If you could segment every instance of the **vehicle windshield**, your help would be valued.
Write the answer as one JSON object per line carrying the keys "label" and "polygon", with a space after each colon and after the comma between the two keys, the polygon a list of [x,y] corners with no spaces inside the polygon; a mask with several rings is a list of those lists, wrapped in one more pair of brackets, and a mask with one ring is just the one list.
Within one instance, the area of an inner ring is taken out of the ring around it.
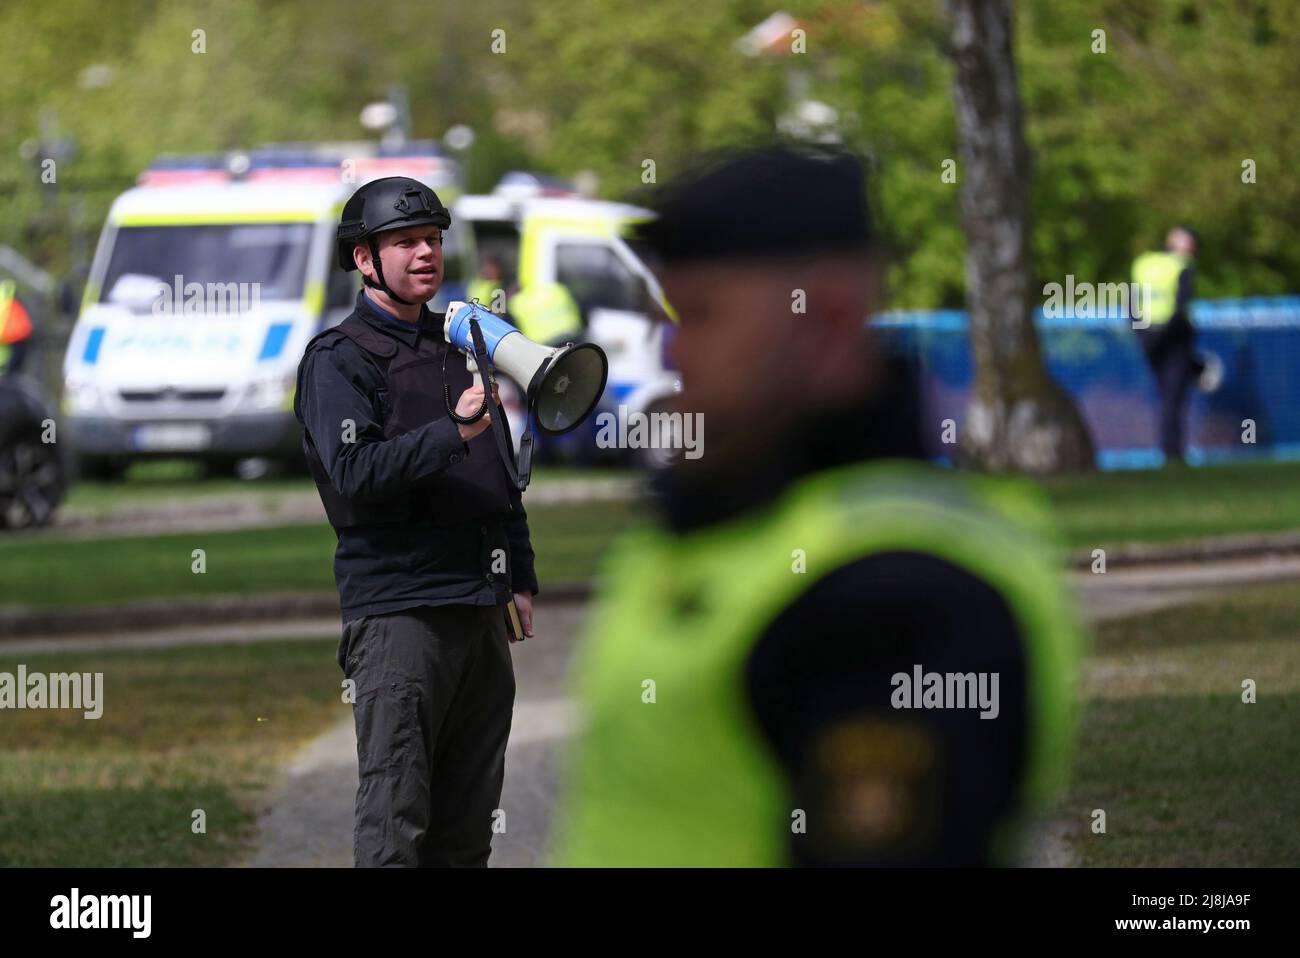
{"label": "vehicle windshield", "polygon": [[300,299],[303,295],[312,223],[267,223],[255,224],[130,226],[117,230],[108,269],[101,287],[101,301],[108,302],[120,280],[126,278],[127,283],[154,280],[182,290],[189,284],[242,284],[255,289],[259,300]]}

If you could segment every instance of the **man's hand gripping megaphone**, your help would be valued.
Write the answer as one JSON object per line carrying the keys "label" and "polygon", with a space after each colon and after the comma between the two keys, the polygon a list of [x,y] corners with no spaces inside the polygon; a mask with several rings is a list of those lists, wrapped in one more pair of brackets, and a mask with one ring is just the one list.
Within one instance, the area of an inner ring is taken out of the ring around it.
{"label": "man's hand gripping megaphone", "polygon": [[[486,307],[474,300],[469,303],[457,302],[448,305],[443,334],[452,348],[461,348],[466,355],[466,367],[473,377],[473,384],[462,393],[453,408],[446,380],[444,355],[444,399],[450,416],[457,424],[463,441],[467,442],[489,428],[493,429],[500,455],[511,480],[519,491],[524,492],[531,478],[532,429],[526,429],[520,443],[518,464],[515,460],[502,417],[494,417],[491,412],[500,402],[494,367],[479,321],[478,311],[487,312]],[[468,320],[471,341],[463,345],[454,341],[451,331],[453,317],[466,308],[470,310]],[[489,407],[486,386],[491,388],[492,403]]]}

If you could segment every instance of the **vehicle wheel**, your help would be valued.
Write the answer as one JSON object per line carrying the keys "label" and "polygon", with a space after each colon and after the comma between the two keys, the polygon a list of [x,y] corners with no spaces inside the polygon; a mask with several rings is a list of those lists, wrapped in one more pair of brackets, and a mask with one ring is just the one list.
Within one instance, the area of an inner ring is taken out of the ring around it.
{"label": "vehicle wheel", "polygon": [[38,431],[14,436],[0,444],[0,528],[19,529],[45,526],[50,522],[66,491],[66,477],[55,444],[42,442]]}

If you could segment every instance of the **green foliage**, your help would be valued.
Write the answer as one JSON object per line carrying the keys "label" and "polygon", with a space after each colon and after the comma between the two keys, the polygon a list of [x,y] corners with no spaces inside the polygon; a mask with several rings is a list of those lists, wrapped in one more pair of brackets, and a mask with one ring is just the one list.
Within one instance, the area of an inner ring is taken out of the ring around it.
{"label": "green foliage", "polygon": [[[1019,55],[1030,137],[1037,163],[1034,185],[1035,240],[1039,275],[1059,278],[1070,272],[1107,281],[1127,280],[1131,256],[1159,244],[1169,224],[1186,220],[1202,235],[1198,295],[1225,296],[1294,292],[1300,283],[1300,264],[1294,231],[1300,204],[1300,183],[1284,160],[1300,147],[1295,121],[1295,92],[1300,86],[1300,34],[1290,2],[1271,0],[1245,4],[1219,0],[1142,4],[1036,0],[1021,5]],[[1243,160],[1255,161],[1257,183],[1242,183]],[[1093,30],[1105,30],[1106,53],[1092,53]]]}
{"label": "green foliage", "polygon": [[[452,4],[432,15],[425,5],[393,5],[380,16],[345,0],[314,0],[231,4],[184,0],[178,2],[58,0],[44,5],[10,5],[0,9],[0,54],[6,63],[8,83],[0,85],[0,114],[6,121],[4,149],[0,151],[0,217],[23,226],[11,239],[26,256],[58,272],[70,268],[72,235],[91,245],[110,203],[158,153],[218,151],[274,142],[359,140],[372,136],[357,121],[361,108],[401,84],[409,93],[413,132],[418,136],[439,136],[454,123],[480,124],[491,112],[490,97],[479,78],[486,57],[492,2],[465,10]],[[58,163],[54,186],[41,182],[40,158],[22,159],[17,146],[27,140],[45,143],[55,137],[75,139],[75,155]],[[106,85],[89,87],[82,81],[85,68],[103,64],[112,70]],[[202,29],[204,52],[196,52],[197,31]]]}
{"label": "green foliage", "polygon": [[[1199,294],[1212,297],[1294,291],[1300,279],[1300,246],[1294,233],[1300,220],[1300,178],[1289,176],[1283,158],[1299,136],[1292,118],[1300,73],[1300,31],[1283,0],[1242,5],[1228,0],[1140,5],[1092,0],[1031,0],[1019,6],[1017,48],[1026,130],[1036,160],[1032,197],[1037,273],[1043,283],[1071,274],[1098,282],[1127,281],[1132,255],[1159,244],[1168,225],[1185,219],[1198,227],[1204,241]],[[619,193],[636,184],[642,158],[656,158],[660,177],[671,174],[694,151],[764,136],[786,105],[790,76],[799,75],[808,93],[839,110],[848,142],[870,157],[874,171],[873,195],[883,214],[883,233],[894,257],[890,284],[895,305],[920,308],[963,305],[965,242],[958,223],[956,185],[941,182],[942,161],[957,156],[943,16],[939,5],[894,1],[789,4],[807,31],[807,54],[745,58],[730,42],[766,15],[766,8],[739,1],[708,6],[672,0],[645,12],[626,0],[594,0],[582,21],[555,7],[540,15],[531,38],[550,51],[547,57],[527,57],[518,76],[536,105],[552,117],[545,149],[561,168],[590,167],[600,173],[607,192]],[[1242,183],[1242,160],[1256,160],[1259,182]],[[1106,52],[1094,52],[1094,30],[1105,31]]]}
{"label": "green foliage", "polygon": [[[636,198],[649,159],[662,183],[707,148],[766,140],[797,99],[814,98],[838,110],[844,139],[871,159],[873,199],[890,253],[894,305],[919,308],[963,304],[965,242],[957,218],[957,185],[941,181],[943,161],[957,156],[942,4],[897,0],[800,0],[785,5],[806,32],[806,53],[782,41],[760,56],[742,54],[735,41],[772,12],[757,0],[664,0],[529,4],[525,0],[389,5],[381,13],[341,0],[265,0],[253,3],[56,0],[0,8],[0,47],[9,79],[0,89],[6,148],[0,151],[0,212],[21,252],[59,273],[70,266],[76,239],[88,246],[113,196],[158,152],[228,149],[269,141],[357,139],[366,135],[357,122],[358,110],[399,83],[408,89],[415,135],[438,136],[454,123],[467,123],[479,133],[470,157],[471,188],[485,190],[508,168],[533,167],[570,175],[590,169],[607,197]],[[1041,282],[1061,281],[1066,273],[1099,282],[1125,281],[1133,254],[1158,244],[1169,223],[1191,220],[1203,237],[1199,294],[1217,296],[1293,292],[1300,283],[1300,183],[1287,161],[1300,147],[1293,106],[1300,83],[1300,28],[1287,0],[1172,0],[1136,5],[1118,0],[1026,0],[1018,5],[1017,53],[1027,136],[1034,152],[1033,204],[1035,268]],[[76,155],[60,163],[57,190],[40,184],[37,160],[20,158],[18,144],[52,134],[75,137]],[[97,63],[113,68],[106,86],[83,86],[82,71]],[[206,30],[206,54],[192,52],[195,29]],[[1254,160],[1258,182],[1242,183],[1244,160]],[[1104,31],[1105,52],[1094,52],[1096,30]]]}

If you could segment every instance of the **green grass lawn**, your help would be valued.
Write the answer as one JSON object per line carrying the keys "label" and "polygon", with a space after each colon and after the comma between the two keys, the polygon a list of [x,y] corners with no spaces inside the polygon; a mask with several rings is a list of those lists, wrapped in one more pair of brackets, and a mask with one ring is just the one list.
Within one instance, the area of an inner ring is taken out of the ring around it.
{"label": "green grass lawn", "polygon": [[1053,479],[1043,483],[1055,507],[1058,524],[1067,543],[1076,548],[1113,546],[1124,543],[1184,540],[1239,533],[1300,530],[1300,462],[1256,462],[1197,468],[1171,468],[1153,471],[1119,471]]}
{"label": "green grass lawn", "polygon": [[[227,864],[236,860],[256,833],[252,798],[273,781],[277,767],[297,748],[349,712],[341,697],[341,674],[333,659],[334,641],[301,641],[151,650],[13,656],[0,652],[0,671],[15,672],[19,661],[31,672],[103,672],[103,717],[87,721],[80,712],[46,709],[3,712],[0,727],[0,866],[185,866]],[[206,813],[206,835],[191,832],[193,810]]]}
{"label": "green grass lawn", "polygon": [[308,491],[314,488],[310,478],[304,475],[269,476],[253,480],[241,480],[232,476],[213,477],[205,476],[203,465],[197,461],[181,460],[158,460],[134,463],[129,467],[126,479],[118,481],[80,480],[71,486],[63,508],[94,513],[111,512],[115,507],[144,504],[161,499],[240,494],[260,494],[272,496],[284,492]]}
{"label": "green grass lawn", "polygon": [[[84,540],[33,536],[0,539],[0,562],[6,573],[0,580],[0,606],[52,607],[159,599],[306,590],[334,590],[332,565],[336,539],[330,527],[323,523],[220,532],[216,531]],[[637,513],[632,503],[605,500],[587,506],[561,505],[533,508],[529,517],[541,585],[584,579],[596,573],[602,554],[617,533],[633,521]],[[205,573],[192,572],[194,549],[204,549]]]}
{"label": "green grass lawn", "polygon": [[[1300,859],[1300,583],[1259,586],[1221,598],[1104,624],[1096,630],[1081,737],[1070,792],[1057,814],[1071,824],[1067,838],[1087,866],[1295,866]],[[1093,809],[1106,811],[1106,834],[1093,834],[1090,826]],[[1256,681],[1257,703],[1242,704],[1242,681]]]}
{"label": "green grass lawn", "polygon": [[[162,499],[234,495],[258,495],[273,500],[286,493],[315,493],[314,483],[307,475],[274,475],[248,480],[222,476],[216,477],[206,476],[202,464],[196,461],[162,459],[131,464],[125,481],[78,481],[71,488],[63,507],[94,514],[108,513],[120,506],[137,506]],[[567,466],[539,464],[535,467],[532,482],[533,488],[568,479],[588,478],[629,477],[635,475],[631,470],[615,468],[581,469]]]}
{"label": "green grass lawn", "polygon": [[[333,590],[333,534],[324,523],[221,532],[190,533],[80,540],[34,534],[0,538],[0,560],[7,572],[0,582],[0,605],[53,606],[290,590]],[[1300,463],[1256,463],[1195,469],[1102,473],[1045,482],[1065,543],[1076,549],[1117,546],[1126,543],[1196,539],[1231,533],[1300,530]],[[585,505],[532,506],[530,516],[540,580],[544,583],[585,579],[598,571],[603,554],[618,533],[647,512],[643,504],[603,501]],[[305,488],[305,480],[271,479],[242,483],[233,480],[183,481],[158,463],[155,472],[86,492],[82,501],[106,509],[129,498],[163,497],[175,489],[218,491],[244,490],[249,495],[273,495],[279,490]],[[578,475],[617,476],[630,474],[612,469],[585,473],[562,469],[547,473],[549,482]],[[207,573],[191,573],[193,549],[205,549]]]}

